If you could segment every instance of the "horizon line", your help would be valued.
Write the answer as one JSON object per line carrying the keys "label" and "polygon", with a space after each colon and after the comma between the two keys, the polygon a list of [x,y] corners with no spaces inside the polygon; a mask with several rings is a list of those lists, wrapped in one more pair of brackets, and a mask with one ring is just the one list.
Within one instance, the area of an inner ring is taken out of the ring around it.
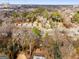
{"label": "horizon line", "polygon": [[1,4],[8,4],[19,5],[79,5],[79,4],[35,4],[27,3],[29,4],[23,3],[0,3]]}

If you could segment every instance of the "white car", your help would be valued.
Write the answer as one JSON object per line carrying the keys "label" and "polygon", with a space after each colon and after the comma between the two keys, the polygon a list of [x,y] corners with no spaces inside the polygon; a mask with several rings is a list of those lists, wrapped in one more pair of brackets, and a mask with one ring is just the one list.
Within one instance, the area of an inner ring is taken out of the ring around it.
{"label": "white car", "polygon": [[39,55],[35,55],[34,54],[33,59],[47,59],[43,56]]}

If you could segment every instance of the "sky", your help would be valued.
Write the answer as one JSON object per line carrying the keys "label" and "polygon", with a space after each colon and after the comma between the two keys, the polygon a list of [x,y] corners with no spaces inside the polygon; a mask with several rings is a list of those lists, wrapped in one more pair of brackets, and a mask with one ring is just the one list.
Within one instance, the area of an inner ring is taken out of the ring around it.
{"label": "sky", "polygon": [[4,3],[15,4],[36,4],[40,5],[38,4],[43,5],[73,5],[71,4],[75,5],[73,4],[78,5],[79,5],[79,0],[0,0],[0,4]]}

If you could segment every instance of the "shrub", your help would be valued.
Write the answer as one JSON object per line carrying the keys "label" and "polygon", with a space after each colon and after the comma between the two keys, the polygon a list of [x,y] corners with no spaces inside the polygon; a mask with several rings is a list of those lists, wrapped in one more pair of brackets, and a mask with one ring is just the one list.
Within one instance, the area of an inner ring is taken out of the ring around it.
{"label": "shrub", "polygon": [[72,23],[73,22],[79,23],[79,12],[76,12],[73,17],[72,19]]}
{"label": "shrub", "polygon": [[52,12],[51,16],[52,20],[58,22],[62,21],[62,18],[59,12],[57,11],[53,11],[55,12]]}
{"label": "shrub", "polygon": [[35,35],[40,37],[41,36],[40,31],[41,30],[39,30],[35,27],[33,27],[32,31]]}

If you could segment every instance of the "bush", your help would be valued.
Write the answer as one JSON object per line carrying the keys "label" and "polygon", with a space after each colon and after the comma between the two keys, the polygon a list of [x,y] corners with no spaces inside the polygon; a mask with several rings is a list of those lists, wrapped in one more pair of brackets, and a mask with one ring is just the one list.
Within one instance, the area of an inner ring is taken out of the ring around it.
{"label": "bush", "polygon": [[41,36],[40,31],[41,30],[38,30],[35,26],[32,30],[32,31],[35,35],[40,37]]}
{"label": "bush", "polygon": [[17,12],[13,12],[12,15],[14,18],[19,17],[19,14]]}
{"label": "bush", "polygon": [[73,22],[79,23],[79,12],[76,12],[73,17],[72,19],[72,23]]}
{"label": "bush", "polygon": [[52,20],[58,22],[62,21],[62,18],[59,12],[57,11],[53,11],[55,12],[52,12],[51,16]]}

